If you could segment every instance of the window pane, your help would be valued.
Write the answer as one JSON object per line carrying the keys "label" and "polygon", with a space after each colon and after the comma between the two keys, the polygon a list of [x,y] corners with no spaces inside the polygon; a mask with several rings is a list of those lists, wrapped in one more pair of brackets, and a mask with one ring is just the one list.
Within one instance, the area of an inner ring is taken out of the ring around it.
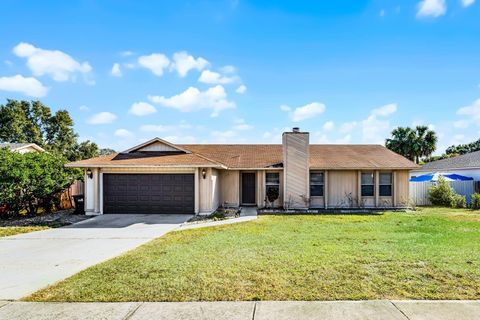
{"label": "window pane", "polygon": [[279,184],[279,173],[266,173],[266,183],[269,184]]}
{"label": "window pane", "polygon": [[372,185],[362,185],[361,190],[362,196],[374,196],[374,186]]}
{"label": "window pane", "polygon": [[321,184],[325,183],[324,182],[324,174],[322,173],[310,173],[310,183]]}
{"label": "window pane", "polygon": [[369,185],[369,184],[373,185],[374,183],[374,177],[373,173],[362,173],[361,176],[361,184],[364,185]]}
{"label": "window pane", "polygon": [[380,191],[379,189],[380,196],[392,196],[392,186],[390,185],[380,185]]}
{"label": "window pane", "polygon": [[390,185],[392,181],[392,177],[391,173],[380,173],[379,182],[380,185]]}
{"label": "window pane", "polygon": [[311,185],[310,188],[310,196],[323,196],[324,190],[324,186],[322,185]]}

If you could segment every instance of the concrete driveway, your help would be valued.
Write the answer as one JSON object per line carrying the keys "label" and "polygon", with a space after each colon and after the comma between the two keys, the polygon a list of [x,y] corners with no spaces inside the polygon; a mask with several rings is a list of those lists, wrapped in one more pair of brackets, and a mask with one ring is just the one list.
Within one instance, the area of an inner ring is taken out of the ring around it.
{"label": "concrete driveway", "polygon": [[112,214],[99,216],[65,227],[0,238],[0,300],[15,300],[30,294],[46,286],[54,283],[98,263],[119,255],[179,227],[184,222],[191,218],[191,215],[174,215],[146,214],[116,215]]}

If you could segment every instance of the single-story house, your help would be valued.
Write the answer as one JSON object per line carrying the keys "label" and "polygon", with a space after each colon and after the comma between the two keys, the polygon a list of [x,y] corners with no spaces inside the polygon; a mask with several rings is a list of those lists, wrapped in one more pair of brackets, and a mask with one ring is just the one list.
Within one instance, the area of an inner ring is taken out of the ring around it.
{"label": "single-story house", "polygon": [[20,153],[37,152],[44,152],[45,150],[36,144],[34,143],[4,143],[0,142],[0,149],[3,148],[8,148],[12,151]]}
{"label": "single-story house", "polygon": [[408,205],[409,191],[409,171],[419,166],[380,145],[321,145],[309,143],[309,133],[295,128],[292,132],[283,133],[282,144],[173,144],[158,137],[120,153],[69,163],[68,167],[84,168],[85,172],[85,209],[87,214],[126,213],[172,213],[207,214],[213,212],[220,206],[248,206],[265,207],[267,190],[272,187],[278,190],[279,196],[272,206],[291,208],[368,208],[404,207]]}
{"label": "single-story house", "polygon": [[480,151],[477,151],[450,158],[429,162],[425,164],[419,168],[411,171],[411,176],[415,177],[426,174],[439,172],[440,173],[456,174],[468,177],[472,177],[476,181],[480,181]]}

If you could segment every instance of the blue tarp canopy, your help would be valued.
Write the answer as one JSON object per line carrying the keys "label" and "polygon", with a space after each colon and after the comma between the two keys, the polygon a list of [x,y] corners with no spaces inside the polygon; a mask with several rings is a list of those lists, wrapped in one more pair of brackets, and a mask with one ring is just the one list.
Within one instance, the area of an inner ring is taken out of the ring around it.
{"label": "blue tarp canopy", "polygon": [[444,177],[446,181],[464,181],[475,180],[471,177],[469,177],[456,174],[446,173],[441,173],[437,172],[435,173],[431,173],[419,176],[413,177],[410,180],[410,182],[427,182],[438,181],[438,180],[440,176]]}

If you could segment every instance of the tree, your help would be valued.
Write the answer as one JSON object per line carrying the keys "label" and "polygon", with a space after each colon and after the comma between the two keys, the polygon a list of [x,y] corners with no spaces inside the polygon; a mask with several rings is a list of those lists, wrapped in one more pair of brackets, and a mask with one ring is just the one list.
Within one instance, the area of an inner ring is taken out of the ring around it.
{"label": "tree", "polygon": [[0,150],[0,182],[0,203],[5,204],[11,212],[18,213],[25,210],[32,215],[37,213],[39,207],[43,207],[49,213],[56,204],[60,194],[75,181],[78,175],[78,170],[74,169],[65,168],[64,165],[68,160],[63,156],[57,153],[34,152],[22,154],[4,148]]}
{"label": "tree", "polygon": [[461,155],[477,151],[480,151],[480,139],[477,139],[479,140],[467,144],[453,145],[447,148],[445,154],[448,155],[453,155],[451,154],[457,155]]}
{"label": "tree", "polygon": [[419,163],[421,158],[430,156],[436,150],[437,137],[434,131],[425,126],[418,126],[414,129],[407,127],[399,127],[393,130],[391,134],[391,138],[386,139],[385,146],[389,149],[404,156],[412,161]]}
{"label": "tree", "polygon": [[108,148],[103,148],[99,150],[99,155],[102,156],[110,155],[111,154],[116,153],[116,151],[112,149]]}
{"label": "tree", "polygon": [[35,143],[48,151],[61,153],[71,161],[79,160],[98,155],[98,148],[96,144],[89,141],[78,143],[77,140],[78,136],[73,129],[74,123],[67,110],[59,110],[53,114],[50,108],[39,101],[18,101],[9,99],[5,105],[0,105],[0,141],[15,143]]}
{"label": "tree", "polygon": [[86,159],[99,156],[100,155],[100,151],[96,143],[92,142],[88,140],[76,145],[75,152],[74,154],[70,156],[71,160],[79,160]]}

